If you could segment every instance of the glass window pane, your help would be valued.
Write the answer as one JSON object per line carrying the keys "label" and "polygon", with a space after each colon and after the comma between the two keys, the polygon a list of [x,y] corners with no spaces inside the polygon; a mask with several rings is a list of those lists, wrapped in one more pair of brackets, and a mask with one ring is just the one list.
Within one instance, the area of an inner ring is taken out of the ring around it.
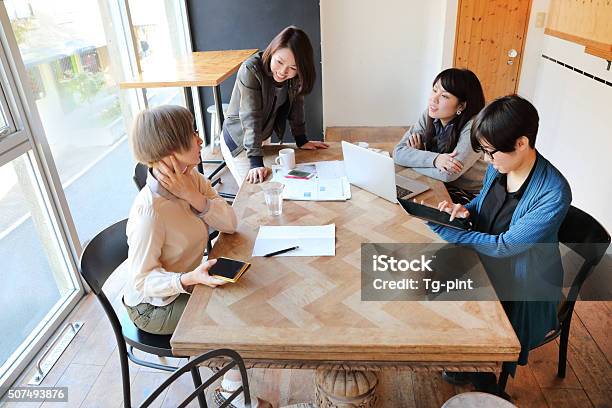
{"label": "glass window pane", "polygon": [[133,115],[133,110],[128,92],[120,92],[118,86],[129,70],[121,50],[126,50],[125,35],[116,11],[117,3],[97,0],[6,0],[5,4],[29,78],[29,82],[67,199],[81,242],[88,240],[98,231],[119,219],[126,217],[136,191],[131,180],[133,165],[127,141],[127,130]]}
{"label": "glass window pane", "polygon": [[9,128],[3,109],[0,109],[0,135],[2,135],[6,134],[9,130]]}
{"label": "glass window pane", "polygon": [[[185,39],[183,34],[184,30],[179,2],[172,0],[129,0],[130,12],[134,29],[142,71],[155,70],[184,55],[188,52]],[[183,92],[181,88],[149,88],[147,92],[147,99],[150,107],[168,104],[185,105]]]}
{"label": "glass window pane", "polygon": [[5,108],[4,103],[6,100],[3,90],[0,86],[0,97],[4,99],[2,99],[3,103],[0,104],[0,137],[4,136],[10,133],[11,131],[11,125],[7,119],[7,117],[5,113]]}
{"label": "glass window pane", "polygon": [[2,299],[2,319],[0,319],[0,330],[3,334],[0,339],[0,375],[9,366],[12,360],[18,356],[20,347],[27,346],[28,339],[36,335],[49,314],[71,294],[78,290],[69,273],[69,268],[62,252],[43,199],[28,155],[23,155],[0,168],[0,256],[2,260],[2,276],[3,282],[0,286],[0,299]]}

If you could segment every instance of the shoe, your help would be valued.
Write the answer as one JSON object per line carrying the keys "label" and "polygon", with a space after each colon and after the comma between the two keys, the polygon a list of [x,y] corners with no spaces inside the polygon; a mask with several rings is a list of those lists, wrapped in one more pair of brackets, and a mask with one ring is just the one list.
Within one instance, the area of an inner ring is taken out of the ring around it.
{"label": "shoe", "polygon": [[442,371],[442,378],[447,382],[454,385],[468,385],[471,381],[471,374],[473,373],[467,372],[456,372]]}
{"label": "shoe", "polygon": [[[225,403],[227,399],[223,396],[221,392],[221,388],[216,388],[213,394],[213,401],[216,406],[219,407],[224,403]],[[229,408],[237,408],[232,404],[231,403],[226,407]]]}
{"label": "shoe", "polygon": [[491,394],[498,395],[499,389],[496,376],[494,373],[486,372],[476,372],[471,374],[471,378],[470,382],[474,385],[476,391],[483,392]]}
{"label": "shoe", "polygon": [[[216,406],[219,407],[228,400],[223,394],[224,393],[230,395],[232,392],[223,389],[220,387],[216,388],[213,394],[213,401]],[[252,398],[251,408],[273,408],[272,404],[267,401],[263,400],[259,398],[255,397],[254,399]],[[232,402],[239,402],[238,406],[231,403],[226,408],[244,408],[244,396],[241,392]]]}

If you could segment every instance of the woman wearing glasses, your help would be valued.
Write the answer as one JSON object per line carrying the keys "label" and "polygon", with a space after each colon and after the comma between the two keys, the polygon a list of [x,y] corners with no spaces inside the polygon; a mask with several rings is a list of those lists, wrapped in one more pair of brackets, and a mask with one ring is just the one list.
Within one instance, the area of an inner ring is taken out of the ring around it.
{"label": "woman wearing glasses", "polygon": [[474,151],[470,143],[470,131],[473,117],[484,107],[485,101],[481,85],[475,74],[470,70],[451,68],[440,72],[433,81],[433,86],[427,109],[420,118],[417,124],[406,133],[395,148],[393,154],[396,164],[412,168],[418,172],[446,183],[447,188],[454,201],[466,203],[477,194],[481,187],[486,164],[482,160],[482,155]]}
{"label": "woman wearing glasses", "polygon": [[[558,326],[557,308],[561,293],[563,273],[558,245],[558,232],[570,205],[572,197],[569,184],[560,172],[535,149],[539,120],[537,111],[533,105],[519,96],[513,95],[497,99],[484,108],[476,117],[471,136],[473,149],[483,151],[489,165],[485,175],[483,187],[478,196],[465,206],[444,201],[439,204],[438,208],[451,214],[451,219],[455,217],[469,218],[473,226],[472,231],[459,230],[437,225],[430,225],[432,229],[448,242],[466,244],[477,251],[521,344],[518,363],[525,366],[530,349],[540,344],[547,333]],[[454,383],[482,381],[483,375],[474,375],[445,373],[445,378]],[[507,363],[505,369],[514,375],[516,365]]]}
{"label": "woman wearing glasses", "polygon": [[256,54],[243,63],[238,72],[228,109],[221,140],[221,150],[228,167],[239,185],[245,180],[251,183],[263,182],[271,172],[270,168],[264,166],[262,144],[274,131],[282,143],[287,121],[298,148],[310,150],[328,148],[328,144],[318,141],[308,141],[306,135],[304,104],[304,96],[311,92],[316,78],[313,50],[309,38],[303,30],[293,26],[289,26],[279,33],[270,43],[264,51]]}

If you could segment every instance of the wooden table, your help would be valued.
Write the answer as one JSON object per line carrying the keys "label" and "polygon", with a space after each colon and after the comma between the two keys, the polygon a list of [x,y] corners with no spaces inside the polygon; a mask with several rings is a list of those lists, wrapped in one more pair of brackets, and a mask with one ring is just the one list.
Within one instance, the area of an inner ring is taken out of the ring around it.
{"label": "wooden table", "polygon": [[[260,186],[244,182],[233,204],[240,224],[234,235],[222,234],[212,251],[212,257],[224,256],[252,261],[252,267],[238,283],[217,289],[200,286],[196,287],[171,341],[174,354],[193,356],[214,348],[228,347],[239,351],[249,367],[293,368],[316,369],[316,395],[318,406],[333,407],[346,400],[360,407],[375,406],[376,371],[385,369],[499,371],[503,361],[516,361],[520,348],[518,340],[499,302],[361,302],[360,297],[360,243],[365,242],[442,242],[422,221],[409,216],[399,207],[352,185],[352,200],[344,202],[284,201],[282,216],[268,217]],[[336,223],[336,257],[298,257],[250,258],[259,225],[321,225]],[[402,173],[429,184],[433,188],[417,197],[432,205],[449,197],[441,182],[421,176],[409,169],[403,169]],[[332,143],[331,149],[313,152],[297,150],[297,162],[341,159],[340,143]],[[281,146],[266,145],[264,162],[269,166]],[[391,144],[371,144],[371,146],[391,150]]]}
{"label": "wooden table", "polygon": [[[159,66],[141,73],[135,78],[120,83],[120,88],[125,89],[135,88],[140,89],[166,87],[183,87],[188,107],[194,114],[193,100],[188,88],[193,86],[212,87],[219,126],[220,130],[224,121],[220,90],[220,84],[237,71],[242,63],[258,50],[256,49],[247,49],[245,50],[230,50],[195,52],[174,60],[168,60],[167,64]],[[207,138],[207,143],[211,142]],[[213,173],[210,177],[214,177]]]}

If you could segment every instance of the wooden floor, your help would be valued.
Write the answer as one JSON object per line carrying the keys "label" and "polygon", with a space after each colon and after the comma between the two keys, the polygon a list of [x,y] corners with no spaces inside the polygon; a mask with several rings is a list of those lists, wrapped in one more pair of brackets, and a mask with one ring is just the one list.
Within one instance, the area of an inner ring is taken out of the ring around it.
{"label": "wooden floor", "polygon": [[[556,378],[558,343],[552,342],[531,353],[529,365],[518,369],[516,377],[509,380],[507,390],[518,407],[610,407],[612,396],[612,374],[611,370],[612,342],[610,335],[612,324],[612,302],[578,302],[572,324],[567,375],[563,380]],[[92,295],[87,295],[79,304],[66,321],[82,321],[86,323],[42,383],[46,386],[69,386],[69,403],[4,403],[1,407],[122,407],[121,381],[117,351],[111,328],[99,304]],[[469,387],[456,387],[442,381],[439,373],[415,373],[403,371],[389,371],[380,375],[379,393],[382,407],[439,407],[449,398],[458,393],[469,391]],[[250,384],[254,394],[273,402],[275,407],[313,400],[313,372],[306,370],[282,370],[250,369]],[[130,364],[132,404],[136,406],[169,374]],[[174,407],[191,385],[188,375],[159,399],[158,407]],[[114,303],[118,302],[126,272],[120,268],[107,285],[106,289]],[[225,171],[222,189],[235,192],[236,186],[228,177],[229,173]],[[16,383],[26,384],[32,373],[31,366]],[[210,374],[206,369],[202,369],[202,376]]]}

